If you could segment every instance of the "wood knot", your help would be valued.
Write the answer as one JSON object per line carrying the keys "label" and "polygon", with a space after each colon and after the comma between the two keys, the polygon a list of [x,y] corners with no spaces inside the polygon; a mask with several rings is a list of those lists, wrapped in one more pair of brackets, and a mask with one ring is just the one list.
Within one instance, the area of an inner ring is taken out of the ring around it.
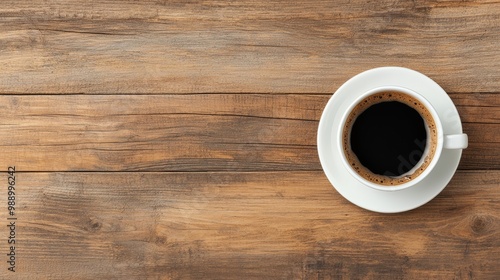
{"label": "wood knot", "polygon": [[489,217],[479,216],[473,216],[470,225],[471,229],[473,233],[479,234],[484,233],[488,227],[491,221],[487,218]]}
{"label": "wood knot", "polygon": [[154,240],[155,244],[158,245],[163,245],[167,243],[167,238],[160,236],[156,236],[156,238]]}
{"label": "wood knot", "polygon": [[102,226],[102,223],[101,223],[95,219],[91,218],[89,218],[85,226],[85,229],[88,231],[92,232],[96,232],[100,230]]}

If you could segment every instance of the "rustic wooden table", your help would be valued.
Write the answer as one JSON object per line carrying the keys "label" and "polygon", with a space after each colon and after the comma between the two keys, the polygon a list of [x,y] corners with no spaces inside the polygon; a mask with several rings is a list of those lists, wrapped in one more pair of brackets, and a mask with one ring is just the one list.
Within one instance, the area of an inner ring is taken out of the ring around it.
{"label": "rustic wooden table", "polygon": [[[3,171],[0,214],[0,279],[500,279],[500,1],[321,1],[165,1],[5,0],[0,7],[0,167]],[[454,178],[442,193],[421,208],[400,214],[378,214],[353,206],[333,189],[321,169],[316,150],[316,131],[322,110],[334,91],[345,81],[363,70],[386,65],[406,66],[426,74],[442,86],[456,104],[470,141]],[[9,167],[15,167],[15,182],[8,178]],[[8,186],[15,184],[15,192],[8,198]]]}

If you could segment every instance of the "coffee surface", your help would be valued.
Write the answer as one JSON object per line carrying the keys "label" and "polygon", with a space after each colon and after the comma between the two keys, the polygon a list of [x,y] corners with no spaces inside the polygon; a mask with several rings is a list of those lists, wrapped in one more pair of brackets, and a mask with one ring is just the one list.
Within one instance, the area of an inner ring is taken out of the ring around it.
{"label": "coffee surface", "polygon": [[381,175],[400,176],[411,170],[420,160],[424,152],[426,145],[427,134],[424,120],[416,110],[406,104],[396,101],[385,101],[371,106],[361,113],[354,122],[352,127],[350,139],[351,149],[357,157],[361,164],[372,172]]}
{"label": "coffee surface", "polygon": [[369,96],[359,102],[349,114],[345,122],[342,133],[344,154],[351,167],[361,176],[367,180],[377,184],[390,186],[402,184],[412,180],[417,177],[427,168],[435,153],[437,142],[437,134],[435,122],[427,108],[417,99],[402,92],[394,91],[383,91]]}

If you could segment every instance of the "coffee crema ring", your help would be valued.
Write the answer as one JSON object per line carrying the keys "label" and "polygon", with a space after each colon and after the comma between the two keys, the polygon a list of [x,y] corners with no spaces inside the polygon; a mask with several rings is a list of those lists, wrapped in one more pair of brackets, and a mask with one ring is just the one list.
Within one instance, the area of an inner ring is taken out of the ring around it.
{"label": "coffee crema ring", "polygon": [[[388,186],[397,186],[408,182],[418,177],[429,165],[436,151],[437,143],[437,131],[435,122],[429,110],[417,99],[407,94],[397,91],[392,90],[375,93],[363,99],[352,109],[347,118],[342,131],[342,143],[345,156],[351,167],[358,174],[365,179],[376,184]],[[384,102],[390,102],[392,101],[399,102],[408,106],[415,110],[423,119],[427,135],[425,150],[420,160],[406,173],[395,175],[386,175],[376,174],[362,164],[351,147],[351,130],[358,117],[369,108],[376,104]]]}

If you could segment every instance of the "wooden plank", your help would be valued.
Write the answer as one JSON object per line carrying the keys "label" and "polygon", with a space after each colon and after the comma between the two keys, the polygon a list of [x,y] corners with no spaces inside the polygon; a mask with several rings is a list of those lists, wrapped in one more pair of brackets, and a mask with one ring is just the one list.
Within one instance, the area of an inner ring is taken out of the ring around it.
{"label": "wooden plank", "polygon": [[[441,279],[493,279],[500,274],[500,239],[500,194],[497,190],[500,180],[500,171],[459,171],[446,189],[431,202],[413,211],[389,215],[369,212],[350,204],[333,189],[322,172],[257,172],[233,173],[229,172],[119,173],[17,173],[17,269],[16,276],[26,279],[126,279],[340,279],[414,279],[418,278]],[[7,211],[0,211],[0,220],[5,221]],[[5,252],[7,244],[2,241],[1,250]],[[6,227],[2,227],[1,234],[6,237]]]}
{"label": "wooden plank", "polygon": [[448,94],[456,106],[462,121],[462,122],[467,123],[481,122],[483,123],[496,124],[500,123],[500,95],[496,94],[468,93],[464,94]]}
{"label": "wooden plank", "polygon": [[[22,171],[229,171],[300,170],[321,170],[316,148],[316,132],[321,113],[329,97],[318,95],[258,95],[236,94],[209,94],[205,95],[152,95],[134,96],[98,95],[0,96],[0,113],[2,117],[0,128],[0,166],[16,165]],[[470,137],[470,146],[464,153],[460,169],[500,169],[499,132],[500,124],[496,115],[485,118],[480,113],[467,115],[464,130]],[[458,100],[460,104],[484,100],[471,97],[471,101]],[[499,112],[495,106],[492,112]],[[478,108],[485,104],[477,103]]]}
{"label": "wooden plank", "polygon": [[245,93],[330,93],[355,74],[374,67],[389,65],[405,66],[420,71],[434,79],[449,92],[496,92],[500,86],[500,74],[498,70],[500,31],[500,3],[496,1],[375,1],[368,3],[362,0],[322,1],[264,1],[260,0],[240,1],[139,1],[129,0],[90,2],[77,0],[44,2],[10,0],[2,2],[0,9],[0,92],[7,93]]}
{"label": "wooden plank", "polygon": [[85,171],[129,171],[228,170],[317,169],[319,165],[315,148],[317,120],[324,104],[313,97],[285,96],[207,95],[167,96],[106,96],[2,96],[5,115],[0,131],[0,146],[5,156],[0,159],[1,163],[19,166],[24,171]]}

